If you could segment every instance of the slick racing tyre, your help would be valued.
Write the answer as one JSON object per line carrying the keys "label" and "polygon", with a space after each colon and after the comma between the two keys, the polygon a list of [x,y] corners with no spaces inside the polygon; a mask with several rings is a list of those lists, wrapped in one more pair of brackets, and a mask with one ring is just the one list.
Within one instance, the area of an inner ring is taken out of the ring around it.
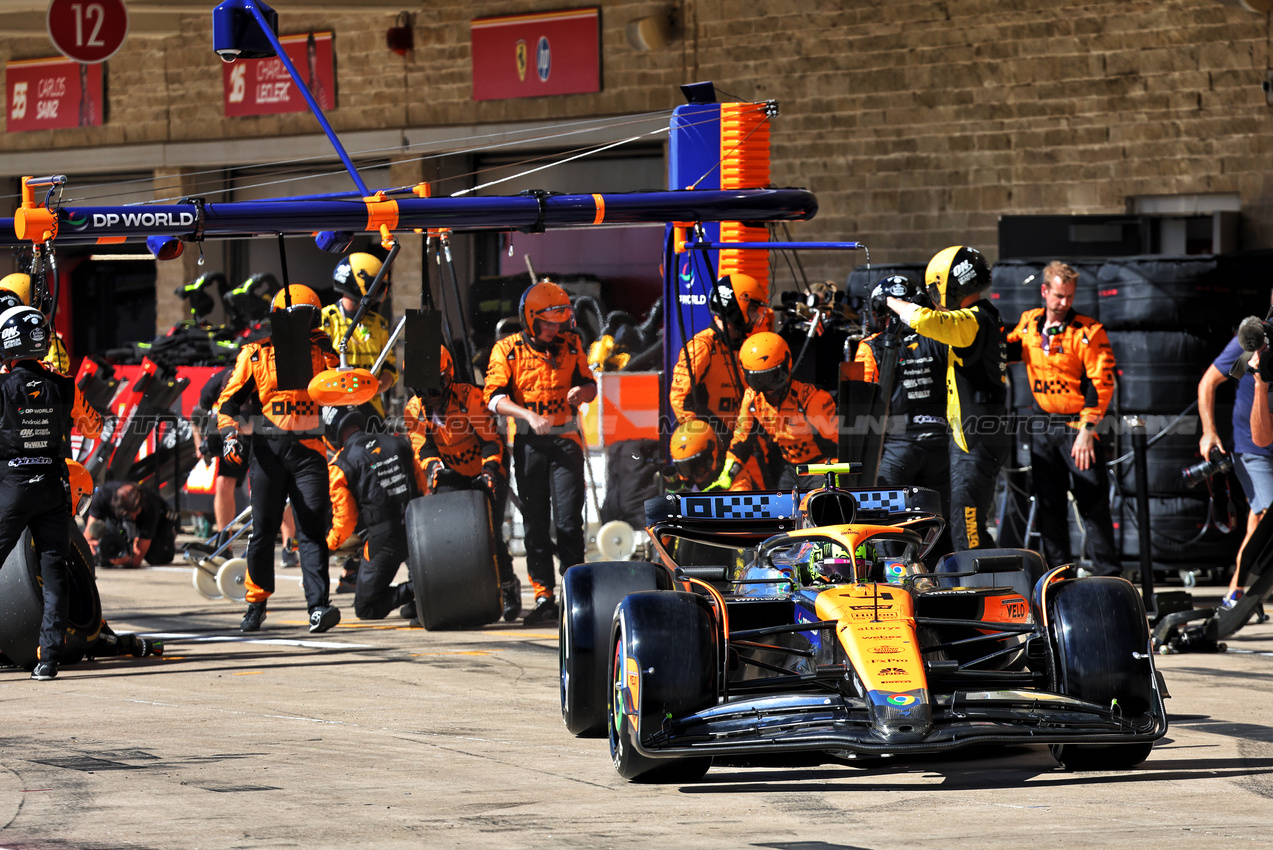
{"label": "slick racing tyre", "polygon": [[476,628],[499,619],[502,611],[497,563],[494,555],[493,530],[489,501],[482,490],[467,490],[433,494],[415,499],[407,506],[408,563],[419,620],[426,630],[447,630]]}
{"label": "slick racing tyre", "polygon": [[[43,607],[39,562],[35,554],[29,531],[24,531],[19,541],[0,568],[0,651],[19,666],[29,668],[36,664]],[[67,554],[67,593],[69,598],[67,635],[62,654],[67,661],[88,649],[97,638],[102,624],[101,603],[92,572],[92,559],[85,556],[89,549],[77,527],[69,532],[70,544]]]}
{"label": "slick racing tyre", "polygon": [[650,758],[639,753],[634,746],[639,734],[646,742],[670,718],[677,718],[715,705],[720,675],[717,629],[708,601],[692,593],[668,591],[649,591],[628,595],[616,610],[612,644],[611,687],[608,709],[609,746],[614,766],[620,775],[633,782],[692,782],[702,777],[710,767],[711,757]]}
{"label": "slick racing tyre", "polygon": [[1179,330],[1139,331],[1130,330],[1107,332],[1116,363],[1119,412],[1175,416],[1196,400],[1198,379],[1223,347],[1200,335]]}
{"label": "slick racing tyre", "polygon": [[653,564],[636,561],[619,561],[575,565],[566,571],[561,582],[561,619],[559,644],[562,717],[568,730],[576,736],[592,737],[605,735],[611,666],[609,645],[615,608],[630,593],[648,590],[668,590],[672,587],[670,572]]}
{"label": "slick racing tyre", "polygon": [[[1041,295],[1042,272],[1052,259],[1009,258],[996,262],[991,270],[992,286],[988,296],[999,312],[1007,328],[1011,330],[1017,323],[1021,314],[1031,309],[1044,306]],[[1072,308],[1080,314],[1098,318],[1097,277],[1101,263],[1068,259],[1067,263],[1079,274]]]}
{"label": "slick racing tyre", "polygon": [[[1155,708],[1154,675],[1149,654],[1149,632],[1144,608],[1134,586],[1119,578],[1095,577],[1065,581],[1047,589],[1047,613],[1055,659],[1052,688],[1057,692],[1108,708],[1116,705],[1123,717],[1141,721]],[[1153,742],[1094,744],[1054,744],[1049,747],[1055,758],[1069,770],[1114,770],[1130,768],[1147,759]]]}
{"label": "slick racing tyre", "polygon": [[1255,287],[1220,273],[1218,257],[1208,255],[1111,257],[1101,267],[1098,278],[1099,317],[1107,330],[1160,329],[1204,331],[1209,329],[1226,330],[1250,310]]}

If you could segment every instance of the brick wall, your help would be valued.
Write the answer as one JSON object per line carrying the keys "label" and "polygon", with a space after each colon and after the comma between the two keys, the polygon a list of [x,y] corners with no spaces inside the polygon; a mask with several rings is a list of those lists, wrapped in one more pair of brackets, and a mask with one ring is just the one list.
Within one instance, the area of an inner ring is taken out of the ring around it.
{"label": "brick wall", "polygon": [[[475,103],[470,100],[469,20],[476,16],[566,8],[562,0],[440,0],[414,7],[416,50],[405,58],[390,54],[382,41],[395,13],[306,14],[299,24],[279,2],[282,32],[334,29],[339,103],[329,116],[338,130],[429,127],[614,115],[669,108],[680,103],[678,83],[713,79],[720,90],[744,99],[776,98],[782,107],[772,135],[775,183],[815,189],[822,209],[815,221],[792,228],[797,239],[858,239],[871,245],[873,262],[921,260],[948,244],[968,241],[995,255],[997,217],[1004,213],[1106,213],[1123,211],[1129,195],[1230,192],[1241,196],[1244,247],[1273,247],[1273,114],[1260,87],[1268,68],[1269,19],[1213,0],[949,0],[945,2],[790,0],[679,0],[680,37],[661,51],[636,52],[625,41],[626,22],[668,9],[668,3],[602,1],[603,92],[593,94]],[[134,38],[108,64],[109,122],[102,128],[0,136],[0,152],[312,134],[316,126],[309,115],[227,119],[222,116],[221,63],[213,53],[206,12],[185,17],[180,35],[159,39]],[[47,41],[0,38],[0,60],[50,55]],[[840,279],[853,260],[816,253],[804,261],[813,276]]]}

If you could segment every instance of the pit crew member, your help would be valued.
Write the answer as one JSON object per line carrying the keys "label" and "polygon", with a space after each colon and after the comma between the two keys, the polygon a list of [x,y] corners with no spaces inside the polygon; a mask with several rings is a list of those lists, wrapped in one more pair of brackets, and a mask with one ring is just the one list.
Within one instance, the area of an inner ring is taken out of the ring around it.
{"label": "pit crew member", "polygon": [[542,280],[527,289],[518,305],[523,331],[498,341],[492,349],[484,389],[485,402],[495,414],[516,419],[513,456],[524,521],[527,565],[537,605],[522,621],[527,625],[556,624],[558,616],[550,523],[556,528],[556,552],[562,570],[584,561],[585,547],[583,519],[585,449],[576,418],[578,406],[596,399],[597,386],[587,367],[585,345],[569,325],[574,315],[566,292],[552,281]]}
{"label": "pit crew member", "polygon": [[66,559],[71,502],[65,458],[72,426],[89,438],[100,435],[102,417],[86,403],[72,379],[39,361],[48,354],[51,332],[41,311],[21,305],[0,313],[0,359],[9,369],[0,379],[0,563],[7,557],[20,538],[22,531],[29,528],[41,569],[43,615],[39,633],[38,659],[31,678],[44,681],[57,677],[60,651],[65,642],[68,611]]}
{"label": "pit crew member", "polygon": [[995,482],[1011,444],[1006,412],[1006,333],[996,308],[981,296],[991,285],[990,269],[980,251],[966,246],[952,246],[936,254],[926,267],[925,280],[934,307],[924,307],[890,296],[886,305],[920,335],[946,344],[946,416],[950,429],[951,516],[949,523],[955,550],[993,546],[986,525],[993,498]]}
{"label": "pit crew member", "polygon": [[[224,443],[223,458],[242,463],[246,449],[235,418],[228,413],[248,406],[254,427],[250,439],[249,479],[253,524],[247,551],[247,611],[240,626],[243,632],[258,631],[266,614],[267,600],[274,590],[274,540],[280,529],[285,502],[290,498],[297,526],[303,585],[309,613],[309,631],[325,632],[340,621],[340,610],[330,605],[327,535],[331,516],[325,448],[321,439],[319,409],[306,390],[279,390],[273,339],[244,344],[218,402],[218,420]],[[309,353],[314,374],[336,367],[339,363],[326,334],[318,327],[320,302],[314,290],[295,283],[275,296],[271,311],[298,311],[309,314],[311,329]]]}
{"label": "pit crew member", "polygon": [[481,390],[474,385],[454,381],[454,361],[448,349],[441,346],[441,388],[437,390],[414,390],[404,412],[404,422],[412,443],[414,459],[424,478],[420,489],[427,493],[480,489],[489,496],[495,532],[493,542],[500,575],[503,618],[510,622],[521,614],[521,584],[514,571],[511,553],[500,531],[508,499],[507,449],[493,415],[485,405]]}
{"label": "pit crew member", "polygon": [[357,408],[328,407],[323,409],[324,435],[328,447],[336,452],[327,465],[332,509],[332,525],[326,539],[328,550],[337,549],[349,537],[360,517],[366,528],[363,556],[358,568],[354,605],[355,614],[362,620],[381,619],[400,607],[405,618],[415,617],[414,596],[410,582],[392,586],[392,581],[407,556],[408,546],[404,515],[408,502],[420,494],[420,481],[409,443],[396,435],[366,433],[364,414]]}
{"label": "pit crew member", "polygon": [[822,476],[796,476],[796,464],[834,462],[837,452],[838,420],[834,400],[828,392],[791,377],[792,360],[787,343],[775,332],[761,332],[746,339],[739,356],[740,364],[748,387],[741,403],[741,411],[730,444],[725,467],[717,482],[726,489],[754,453],[753,434],[758,427],[770,435],[784,462],[776,484],[779,489],[818,487],[822,481]]}
{"label": "pit crew member", "polygon": [[[333,273],[334,288],[340,297],[338,301],[322,309],[322,327],[337,350],[361,301],[383,265],[374,255],[359,252],[351,254],[340,261]],[[370,369],[386,346],[391,332],[388,321],[373,309],[368,309],[347,343],[346,358],[348,365],[357,368]],[[387,357],[378,377],[378,393],[367,405],[368,424],[383,425],[385,410],[382,396],[397,380],[398,371],[392,351]],[[372,307],[378,306],[388,288],[387,280]]]}
{"label": "pit crew member", "polygon": [[1115,359],[1103,326],[1092,318],[1075,313],[1072,306],[1079,274],[1070,266],[1056,260],[1043,269],[1041,291],[1045,307],[1025,311],[1008,337],[1008,359],[1024,361],[1037,415],[1028,422],[1033,489],[1042,544],[1048,563],[1055,565],[1071,563],[1066,490],[1072,491],[1085,525],[1096,575],[1118,575],[1121,570],[1113,534],[1105,453],[1096,431],[1114,393]]}
{"label": "pit crew member", "polygon": [[[867,337],[857,347],[855,361],[864,364],[865,380],[878,384],[880,363],[885,356],[895,357],[897,362],[889,407],[889,422],[885,433],[877,480],[883,485],[917,485],[935,490],[942,495],[944,514],[949,515],[950,489],[948,435],[945,394],[946,346],[903,325],[894,349],[886,344],[887,329]],[[882,279],[871,293],[870,304],[877,328],[886,329],[887,323],[898,321],[887,308],[886,299],[891,296],[910,303],[931,307],[931,300],[924,291],[904,276],[896,275]],[[893,423],[901,424],[901,430],[894,430]]]}

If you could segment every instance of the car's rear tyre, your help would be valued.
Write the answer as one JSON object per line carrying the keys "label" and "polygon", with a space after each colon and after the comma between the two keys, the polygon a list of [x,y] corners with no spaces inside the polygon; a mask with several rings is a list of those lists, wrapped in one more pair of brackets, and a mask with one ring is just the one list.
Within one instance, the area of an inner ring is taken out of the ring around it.
{"label": "car's rear tyre", "polygon": [[[1125,717],[1138,718],[1150,713],[1155,704],[1153,673],[1149,653],[1149,633],[1145,611],[1135,588],[1125,580],[1107,577],[1093,577],[1062,582],[1047,591],[1048,622],[1055,653],[1054,690],[1108,708],[1116,702]],[[1152,742],[1118,744],[1051,744],[1052,755],[1069,770],[1114,770],[1130,768],[1146,760],[1152,748]]]}
{"label": "car's rear tyre", "polygon": [[449,630],[475,628],[498,620],[502,612],[498,567],[496,562],[489,500],[481,490],[468,490],[432,494],[412,500],[406,509],[408,563],[419,621],[426,630]]}
{"label": "car's rear tyre", "polygon": [[[611,649],[611,686],[607,709],[610,753],[617,772],[629,781],[666,783],[695,781],[709,770],[711,757],[651,758],[639,754],[633,745],[638,732],[625,708],[638,712],[645,739],[669,717],[683,716],[716,704],[719,679],[719,648],[713,612],[704,598],[686,592],[648,591],[628,595],[617,607]],[[637,691],[632,691],[628,676],[636,677]]]}
{"label": "car's rear tyre", "polygon": [[[39,631],[43,614],[43,596],[40,580],[40,567],[28,530],[24,532],[0,569],[0,651],[19,667],[32,668],[38,659]],[[101,603],[93,575],[91,555],[79,529],[69,520],[67,561],[68,628],[62,656],[66,663],[85,652],[96,640],[102,625]]]}
{"label": "car's rear tyre", "polygon": [[637,561],[618,561],[575,565],[566,571],[561,581],[560,670],[562,716],[568,730],[576,736],[597,737],[605,735],[612,660],[609,651],[615,607],[629,594],[640,591],[671,588],[671,575],[667,570],[650,563]]}

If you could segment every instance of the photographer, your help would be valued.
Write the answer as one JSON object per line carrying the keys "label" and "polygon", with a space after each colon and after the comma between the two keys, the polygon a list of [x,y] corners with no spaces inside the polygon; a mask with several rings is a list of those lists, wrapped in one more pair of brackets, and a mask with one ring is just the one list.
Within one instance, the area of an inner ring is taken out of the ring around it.
{"label": "photographer", "polygon": [[[1273,431],[1263,443],[1254,438],[1253,430],[1257,417],[1267,417],[1267,406],[1253,404],[1257,386],[1255,371],[1260,359],[1254,355],[1238,382],[1235,394],[1232,419],[1234,468],[1250,506],[1245,534],[1237,555],[1239,565],[1246,545],[1264,513],[1273,502],[1273,452],[1266,447],[1273,439]],[[1198,407],[1202,428],[1199,450],[1204,460],[1219,461],[1226,454],[1216,428],[1214,411],[1216,390],[1229,379],[1234,366],[1244,354],[1244,347],[1239,336],[1235,336],[1207,369],[1198,385]],[[1224,604],[1230,608],[1242,595],[1239,572],[1236,568]]]}

